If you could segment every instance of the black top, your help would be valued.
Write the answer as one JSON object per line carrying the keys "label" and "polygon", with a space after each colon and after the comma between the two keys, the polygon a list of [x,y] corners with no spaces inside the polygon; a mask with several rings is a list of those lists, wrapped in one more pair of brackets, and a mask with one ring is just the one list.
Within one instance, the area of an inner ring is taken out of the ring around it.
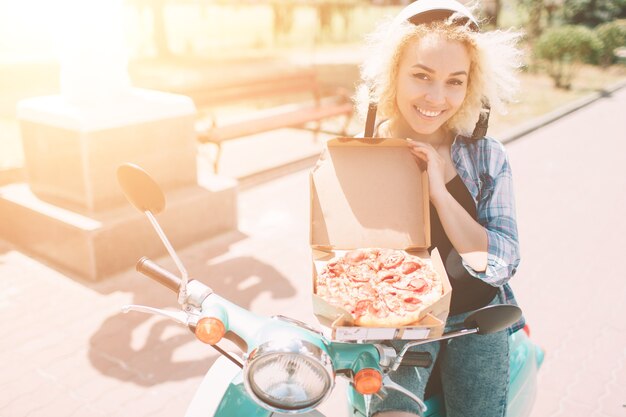
{"label": "black top", "polygon": [[[470,275],[462,264],[460,255],[453,247],[444,230],[436,210],[430,203],[431,241],[430,251],[437,247],[441,256],[453,290],[449,315],[454,315],[474,310],[487,305],[497,294],[498,289]],[[474,200],[461,178],[457,175],[446,184],[446,188],[459,204],[475,219],[477,214]]]}

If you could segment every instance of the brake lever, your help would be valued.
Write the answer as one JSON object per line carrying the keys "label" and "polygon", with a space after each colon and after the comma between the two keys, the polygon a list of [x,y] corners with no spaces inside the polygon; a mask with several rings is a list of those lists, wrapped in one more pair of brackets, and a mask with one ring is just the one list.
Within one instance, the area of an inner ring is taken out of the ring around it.
{"label": "brake lever", "polygon": [[190,325],[191,316],[183,311],[174,311],[159,309],[151,307],[139,305],[126,305],[122,307],[122,313],[127,313],[131,310],[149,314],[158,315],[171,319],[177,322],[186,326]]}
{"label": "brake lever", "polygon": [[478,333],[480,328],[476,327],[474,328],[465,328],[445,334],[440,337],[431,339],[421,339],[406,343],[399,353],[395,358],[389,367],[390,371],[396,371],[400,366],[405,355],[410,348],[421,345],[450,339],[458,337]]}
{"label": "brake lever", "polygon": [[[173,320],[188,327],[197,325],[196,321],[198,317],[193,315],[188,314],[183,311],[174,311],[164,310],[146,306],[138,305],[126,305],[122,307],[122,313],[127,313],[132,310],[135,311],[162,316]],[[217,345],[209,345],[214,349],[224,356],[240,368],[243,368],[243,361],[238,357],[232,355]]]}
{"label": "brake lever", "polygon": [[419,410],[419,415],[423,416],[428,409],[424,402],[416,395],[411,392],[407,389],[396,383],[390,378],[389,374],[384,374],[383,379],[383,387],[386,388],[395,390],[400,392],[407,396],[411,399],[418,404]]}

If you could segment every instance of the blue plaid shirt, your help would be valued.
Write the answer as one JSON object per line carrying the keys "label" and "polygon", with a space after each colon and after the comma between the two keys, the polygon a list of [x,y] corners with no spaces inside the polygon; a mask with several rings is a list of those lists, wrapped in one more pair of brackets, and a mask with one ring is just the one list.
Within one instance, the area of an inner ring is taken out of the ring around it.
{"label": "blue plaid shirt", "polygon": [[[493,286],[500,287],[504,303],[518,305],[508,281],[515,273],[520,261],[519,247],[511,169],[503,145],[496,140],[488,137],[473,141],[458,135],[451,146],[451,157],[457,172],[461,178],[475,201],[477,209],[477,220],[486,229],[488,237],[488,262],[486,270],[481,272],[473,270],[467,263],[463,262],[464,266],[471,275]],[[523,317],[508,329],[511,334],[524,326],[525,321]]]}

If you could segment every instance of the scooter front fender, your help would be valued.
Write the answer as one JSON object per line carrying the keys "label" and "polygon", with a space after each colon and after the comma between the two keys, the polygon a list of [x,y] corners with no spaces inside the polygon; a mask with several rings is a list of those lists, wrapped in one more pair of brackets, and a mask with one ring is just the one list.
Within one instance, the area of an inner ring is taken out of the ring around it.
{"label": "scooter front fender", "polygon": [[[211,367],[202,380],[187,409],[184,417],[210,417],[225,416],[229,413],[222,411],[218,413],[221,405],[227,400],[226,404],[234,410],[238,407],[232,393],[232,383],[241,373],[241,369],[225,357],[221,355]],[[258,414],[249,412],[245,414],[254,417],[263,417],[269,415],[261,413]]]}
{"label": "scooter front fender", "polygon": [[241,382],[241,369],[225,357],[220,356],[206,374],[196,392],[187,410],[185,417],[227,417],[239,415],[253,417],[269,417],[272,413],[255,404],[245,391]]}
{"label": "scooter front fender", "polygon": [[[193,398],[184,417],[230,417],[235,416],[258,417],[266,417],[293,416],[280,413],[273,413],[256,404],[250,397],[244,387],[241,369],[225,357],[219,357],[204,377]],[[313,410],[304,414],[299,414],[300,417],[325,417],[322,413]]]}

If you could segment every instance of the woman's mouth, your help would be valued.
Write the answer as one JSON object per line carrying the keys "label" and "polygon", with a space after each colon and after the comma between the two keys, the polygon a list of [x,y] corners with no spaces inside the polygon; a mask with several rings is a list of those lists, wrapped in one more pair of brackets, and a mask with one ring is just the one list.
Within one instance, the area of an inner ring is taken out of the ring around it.
{"label": "woman's mouth", "polygon": [[437,117],[442,114],[445,110],[435,111],[423,109],[419,107],[415,106],[414,107],[419,114],[424,117],[428,119],[436,118]]}

